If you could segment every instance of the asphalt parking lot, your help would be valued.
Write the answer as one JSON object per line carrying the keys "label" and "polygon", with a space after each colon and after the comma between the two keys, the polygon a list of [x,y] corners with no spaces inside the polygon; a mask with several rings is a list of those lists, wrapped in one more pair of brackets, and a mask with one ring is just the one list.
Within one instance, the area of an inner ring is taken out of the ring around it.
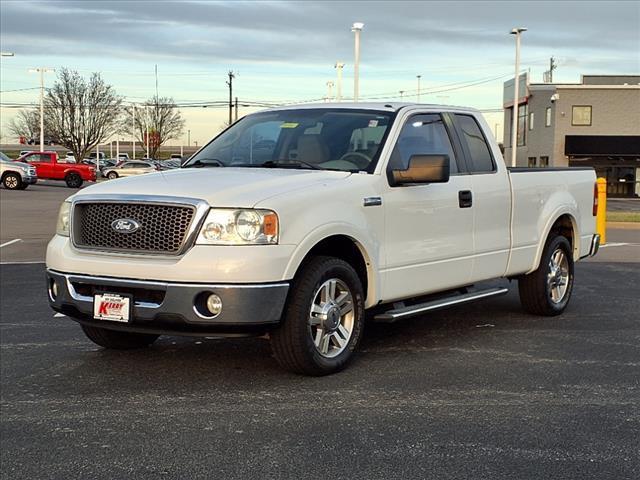
{"label": "asphalt parking lot", "polygon": [[607,246],[596,257],[576,265],[576,283],[571,305],[561,318],[541,318],[523,314],[514,287],[507,296],[390,325],[368,324],[359,356],[347,371],[325,378],[307,378],[280,371],[264,338],[232,340],[164,337],[147,350],[131,352],[105,351],[90,343],[71,319],[56,317],[48,307],[44,287],[44,246],[54,230],[57,205],[74,191],[61,186],[37,185],[22,192],[0,191],[1,244],[21,239],[1,249],[0,290],[0,454],[2,479],[204,478],[338,478],[607,479],[638,479],[640,470],[640,229],[610,229]]}

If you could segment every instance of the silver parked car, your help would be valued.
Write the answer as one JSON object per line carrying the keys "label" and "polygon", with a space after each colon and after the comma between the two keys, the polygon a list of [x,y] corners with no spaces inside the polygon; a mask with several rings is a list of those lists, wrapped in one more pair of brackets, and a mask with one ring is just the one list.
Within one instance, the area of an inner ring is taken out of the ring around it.
{"label": "silver parked car", "polygon": [[121,177],[132,176],[146,173],[150,173],[158,171],[158,168],[153,164],[149,162],[137,161],[126,161],[113,167],[105,168],[102,172],[103,176],[109,179],[115,179]]}

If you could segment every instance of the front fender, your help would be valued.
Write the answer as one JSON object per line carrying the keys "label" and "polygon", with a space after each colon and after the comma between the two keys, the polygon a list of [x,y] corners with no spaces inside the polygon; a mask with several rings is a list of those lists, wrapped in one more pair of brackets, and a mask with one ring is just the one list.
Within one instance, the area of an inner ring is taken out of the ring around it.
{"label": "front fender", "polygon": [[312,249],[322,241],[333,236],[344,236],[350,238],[358,248],[363,256],[366,264],[368,281],[366,309],[378,303],[380,287],[379,267],[380,263],[380,245],[373,242],[365,232],[359,230],[351,224],[344,222],[332,222],[317,227],[307,235],[303,239],[297,246],[291,256],[286,268],[284,278],[289,279],[293,278],[298,270],[303,261]]}

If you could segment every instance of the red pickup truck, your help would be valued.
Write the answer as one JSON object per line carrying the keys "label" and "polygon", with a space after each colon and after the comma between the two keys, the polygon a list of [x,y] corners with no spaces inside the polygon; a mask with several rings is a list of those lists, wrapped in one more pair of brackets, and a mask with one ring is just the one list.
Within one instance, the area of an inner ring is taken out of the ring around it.
{"label": "red pickup truck", "polygon": [[38,179],[64,180],[69,188],[78,188],[82,185],[84,181],[96,181],[96,169],[92,166],[74,163],[68,163],[60,161],[58,155],[55,151],[46,151],[42,152],[30,152],[18,158],[16,161],[27,163],[36,167]]}

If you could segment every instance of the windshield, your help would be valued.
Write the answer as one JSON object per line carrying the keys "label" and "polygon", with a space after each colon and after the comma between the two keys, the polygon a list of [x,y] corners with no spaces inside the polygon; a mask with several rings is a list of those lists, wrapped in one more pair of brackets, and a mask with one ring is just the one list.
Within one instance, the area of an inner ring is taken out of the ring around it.
{"label": "windshield", "polygon": [[394,117],[393,113],[383,111],[321,108],[315,109],[286,110],[256,114],[246,117],[222,133],[187,161],[182,168],[209,166],[226,167],[305,168],[331,170],[373,172],[383,143]]}
{"label": "windshield", "polygon": [[10,162],[11,160],[7,155],[2,152],[0,152],[0,160],[4,161],[5,162]]}

